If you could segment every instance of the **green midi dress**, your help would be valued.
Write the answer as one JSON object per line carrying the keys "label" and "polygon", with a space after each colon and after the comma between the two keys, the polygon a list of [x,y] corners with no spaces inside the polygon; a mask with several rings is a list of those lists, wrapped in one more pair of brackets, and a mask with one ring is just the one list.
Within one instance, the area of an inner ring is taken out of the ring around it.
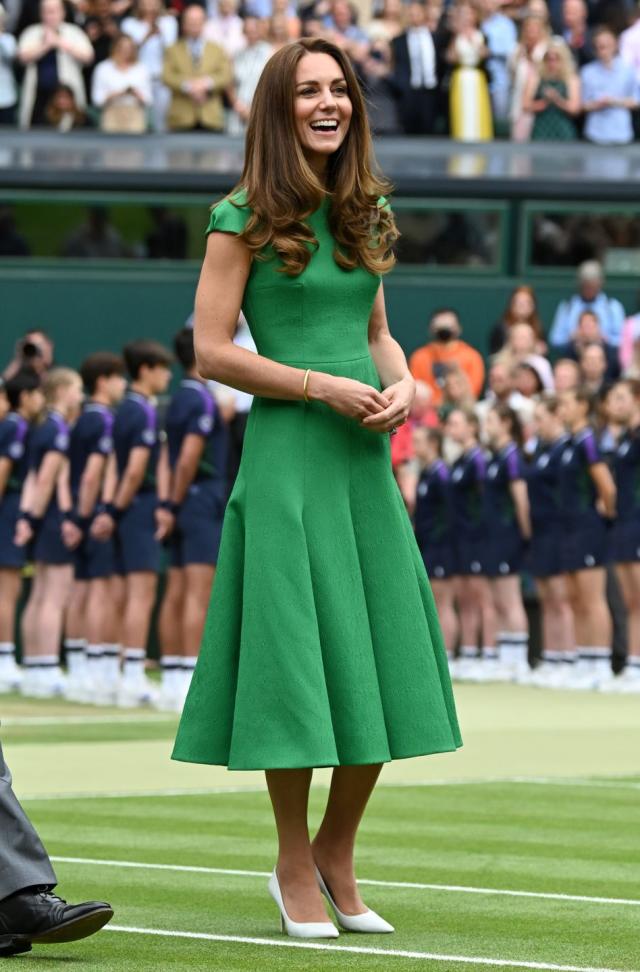
{"label": "green midi dress", "polygon": [[[423,560],[391,465],[389,433],[372,432],[320,402],[254,396],[248,418],[239,470],[225,510],[218,560],[199,657],[179,725],[172,759],[227,766],[230,770],[313,767],[374,763],[456,749],[462,745],[442,636]],[[328,226],[328,197],[308,219],[319,244],[305,270],[295,278],[275,271],[281,260],[270,247],[268,261],[253,260],[242,306],[259,354],[285,364],[355,379],[382,388],[368,345],[368,323],[381,277],[361,268],[344,272],[333,260],[334,241]],[[213,210],[208,231],[241,232],[251,211],[226,200]],[[231,198],[244,204],[244,191]]]}

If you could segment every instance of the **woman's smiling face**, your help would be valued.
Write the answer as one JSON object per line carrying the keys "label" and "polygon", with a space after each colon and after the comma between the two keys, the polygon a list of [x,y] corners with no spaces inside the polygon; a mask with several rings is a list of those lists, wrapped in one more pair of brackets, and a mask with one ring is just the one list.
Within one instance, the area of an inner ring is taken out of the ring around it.
{"label": "woman's smiling face", "polygon": [[352,105],[346,80],[338,62],[329,53],[311,52],[302,57],[296,68],[295,122],[299,140],[305,153],[310,161],[314,158],[323,166],[327,158],[339,148],[347,134],[352,114]]}

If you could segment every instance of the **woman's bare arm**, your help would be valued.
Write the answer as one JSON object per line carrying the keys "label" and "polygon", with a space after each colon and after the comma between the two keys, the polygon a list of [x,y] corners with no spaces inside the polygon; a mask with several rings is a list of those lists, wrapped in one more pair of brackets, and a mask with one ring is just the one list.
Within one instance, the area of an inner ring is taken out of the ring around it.
{"label": "woman's bare arm", "polygon": [[413,384],[414,380],[409,369],[403,349],[390,332],[386,312],[383,285],[381,281],[376,295],[369,321],[368,336],[369,349],[384,388],[405,378]]}

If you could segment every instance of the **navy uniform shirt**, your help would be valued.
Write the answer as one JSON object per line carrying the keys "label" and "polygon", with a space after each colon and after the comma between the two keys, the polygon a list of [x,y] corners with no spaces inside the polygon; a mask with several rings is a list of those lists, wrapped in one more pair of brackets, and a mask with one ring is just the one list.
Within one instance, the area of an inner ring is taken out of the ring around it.
{"label": "navy uniform shirt", "polygon": [[463,454],[453,463],[451,473],[452,495],[455,525],[456,531],[462,531],[471,538],[482,534],[485,521],[485,486],[487,467],[485,456],[480,446],[475,446]]}
{"label": "navy uniform shirt", "polygon": [[510,489],[510,484],[515,481],[524,478],[524,472],[522,458],[520,451],[515,443],[510,443],[497,453],[493,454],[488,466],[486,474],[486,487],[485,498],[487,514],[489,522],[503,527],[508,526],[517,526],[515,507]]}
{"label": "navy uniform shirt", "polygon": [[425,547],[431,544],[450,543],[452,535],[452,517],[453,519],[450,473],[442,458],[437,460],[422,470],[417,487],[414,520],[416,537],[420,546]]}
{"label": "navy uniform shirt", "polygon": [[12,465],[6,487],[6,492],[20,492],[28,471],[28,447],[29,422],[17,413],[11,411],[0,424],[0,457],[9,459]]}
{"label": "navy uniform shirt", "polygon": [[534,532],[551,527],[555,529],[562,517],[562,506],[560,492],[560,467],[562,455],[571,437],[567,436],[563,436],[554,442],[539,442],[526,473],[532,523]]}
{"label": "navy uniform shirt", "polygon": [[[28,459],[29,471],[38,472],[46,454],[50,452],[58,452],[65,456],[68,455],[70,441],[69,426],[61,414],[51,409],[42,423],[34,427],[29,438]],[[58,508],[57,497],[57,489],[54,487],[49,505],[48,511],[53,511]]]}
{"label": "navy uniform shirt", "polygon": [[616,505],[618,518],[623,519],[636,518],[640,513],[640,432],[636,430],[628,430],[618,442],[612,454],[613,473],[615,478],[617,489],[617,496]]}
{"label": "navy uniform shirt", "polygon": [[70,469],[70,484],[73,497],[77,497],[84,471],[89,458],[92,454],[96,453],[106,457],[110,454],[113,448],[113,431],[114,417],[112,412],[107,406],[89,401],[85,405],[83,410],[71,432],[69,453]]}
{"label": "navy uniform shirt", "polygon": [[594,513],[597,496],[597,492],[590,474],[590,468],[593,464],[603,461],[593,430],[587,426],[569,439],[562,452],[560,466],[560,491],[562,511],[565,517],[573,517]]}
{"label": "navy uniform shirt", "polygon": [[149,459],[139,492],[147,492],[155,490],[155,478],[160,446],[158,432],[157,413],[155,405],[147,398],[138,392],[128,391],[117,411],[113,426],[113,445],[116,458],[118,476],[121,477],[126,469],[131,451],[137,447],[147,447],[150,452]]}
{"label": "navy uniform shirt", "polygon": [[165,426],[167,437],[170,468],[173,470],[178,460],[184,439],[188,434],[195,434],[205,438],[205,447],[199,463],[194,482],[212,484],[223,496],[226,485],[226,469],[228,442],[228,430],[213,396],[205,384],[195,379],[183,379],[178,389],[172,398],[166,415]]}

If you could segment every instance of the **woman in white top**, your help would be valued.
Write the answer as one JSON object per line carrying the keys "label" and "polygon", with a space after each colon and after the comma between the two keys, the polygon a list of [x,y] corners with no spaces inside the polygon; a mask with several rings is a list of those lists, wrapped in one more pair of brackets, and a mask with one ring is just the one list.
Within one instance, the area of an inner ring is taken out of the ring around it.
{"label": "woman in white top", "polygon": [[5,32],[5,9],[0,3],[0,124],[15,124],[15,107],[17,100],[17,89],[13,72],[13,62],[15,57],[17,45],[15,38],[12,34]]}
{"label": "woman in white top", "polygon": [[178,40],[178,27],[176,18],[166,13],[161,0],[137,0],[134,16],[125,17],[121,25],[122,32],[131,37],[138,46],[140,62],[146,66],[151,78],[153,100],[151,118],[153,130],[160,133],[166,130],[166,116],[171,96],[169,89],[161,82],[165,50]]}
{"label": "woman in white top", "polygon": [[512,80],[510,115],[512,141],[523,142],[529,140],[534,122],[534,114],[524,110],[524,101],[527,88],[538,75],[540,66],[549,42],[549,27],[540,16],[527,16],[522,23],[519,43],[512,53],[509,64]]}
{"label": "woman in white top", "polygon": [[128,35],[122,34],[113,41],[110,57],[98,64],[93,74],[91,95],[93,105],[101,110],[101,129],[109,131],[145,131],[147,127],[147,109],[152,103],[151,79],[147,67],[138,60],[138,50],[136,44]]}
{"label": "woman in white top", "polygon": [[214,42],[223,47],[230,59],[234,59],[248,44],[244,34],[242,18],[238,15],[237,10],[238,5],[237,0],[218,0],[218,14],[206,22],[204,30],[204,36],[205,40]]}
{"label": "woman in white top", "polygon": [[460,3],[451,12],[453,37],[446,53],[447,60],[454,65],[450,89],[450,129],[452,138],[464,141],[484,141],[493,139],[493,123],[487,76],[482,66],[490,54],[484,36],[478,27],[478,15],[476,9],[469,3]]}
{"label": "woman in white top", "polygon": [[229,98],[232,108],[228,116],[227,133],[234,135],[239,135],[244,133],[254,93],[260,76],[265,65],[273,53],[273,47],[263,39],[259,19],[248,15],[244,21],[244,31],[247,42],[247,47],[235,56],[233,65],[234,75],[233,85],[229,93]]}
{"label": "woman in white top", "polygon": [[82,29],[64,21],[64,8],[61,0],[41,0],[40,8],[41,22],[25,29],[20,36],[18,43],[18,59],[26,68],[21,94],[19,112],[19,124],[24,130],[34,124],[44,124],[46,106],[51,96],[61,83],[68,85],[73,92],[77,106],[81,111],[87,106],[82,69],[94,60],[93,46]]}

